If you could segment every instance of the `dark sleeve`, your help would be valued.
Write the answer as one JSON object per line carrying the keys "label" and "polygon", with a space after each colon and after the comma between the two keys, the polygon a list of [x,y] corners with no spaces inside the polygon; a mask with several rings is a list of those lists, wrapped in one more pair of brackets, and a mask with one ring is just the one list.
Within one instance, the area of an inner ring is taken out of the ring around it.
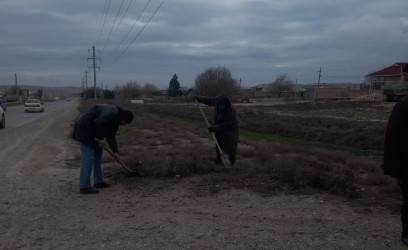
{"label": "dark sleeve", "polygon": [[198,102],[205,104],[209,106],[215,106],[216,104],[216,98],[212,97],[198,96],[196,97]]}
{"label": "dark sleeve", "polygon": [[107,142],[108,142],[109,146],[113,152],[113,153],[117,153],[118,151],[117,140],[116,142],[115,134],[114,136],[110,136],[106,138]]}

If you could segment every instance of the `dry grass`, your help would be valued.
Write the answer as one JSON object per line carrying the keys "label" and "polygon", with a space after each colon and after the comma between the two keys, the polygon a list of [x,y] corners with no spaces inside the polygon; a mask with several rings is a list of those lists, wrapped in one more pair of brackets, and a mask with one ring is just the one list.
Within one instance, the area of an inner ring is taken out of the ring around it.
{"label": "dry grass", "polygon": [[[382,150],[386,123],[392,107],[388,104],[357,103],[355,102],[331,102],[327,103],[312,103],[294,104],[270,106],[236,106],[241,128],[249,131],[261,133],[278,135],[287,137],[321,142],[330,144],[361,148],[361,149]],[[181,117],[201,121],[201,118],[195,106],[191,104],[181,105],[158,105],[148,105],[144,108],[148,112],[163,114],[163,115]],[[211,118],[211,108],[206,108],[207,113]]]}
{"label": "dry grass", "polygon": [[383,91],[374,91],[365,95],[362,95],[352,100],[352,101],[359,102],[376,103],[386,101],[386,98],[382,92]]}
{"label": "dry grass", "polygon": [[[314,192],[318,190],[350,198],[356,198],[367,205],[380,205],[395,207],[399,196],[398,188],[392,179],[383,175],[379,161],[351,155],[345,152],[322,149],[312,149],[307,147],[284,145],[271,142],[254,141],[241,138],[238,149],[237,162],[233,169],[228,170],[220,166],[215,165],[215,149],[205,129],[182,119],[177,119],[173,117],[201,119],[200,114],[195,106],[189,105],[123,105],[132,110],[135,115],[134,121],[131,125],[121,128],[118,133],[119,148],[125,162],[131,167],[139,169],[148,178],[180,178],[201,177],[194,180],[196,195],[207,195],[231,188],[240,188],[247,189],[266,195],[272,195],[279,192],[304,193]],[[335,130],[344,129],[345,125],[334,125],[336,118],[300,118],[292,114],[283,124],[294,123],[289,126],[297,127],[299,122],[303,127],[301,132],[296,132],[298,136],[308,138],[309,133],[316,134],[321,133],[317,138],[323,140],[328,136],[333,128],[323,129],[324,127],[339,126]],[[357,129],[350,125],[348,142],[358,142],[363,136],[369,147],[374,147],[372,143],[378,143],[382,145],[382,140],[378,139],[373,140],[365,139],[375,131],[383,131],[385,124],[381,121],[374,125],[360,121],[355,121],[352,125],[363,124]],[[260,107],[245,107],[244,117],[251,117],[251,122],[240,121],[249,128],[255,127],[270,131],[272,125],[271,116],[264,115],[268,113]],[[79,107],[81,111],[89,108],[92,103],[85,102]],[[326,124],[319,127],[324,131],[308,127],[320,123]],[[343,124],[354,121],[341,120]],[[279,125],[281,130],[286,130],[285,126]],[[279,114],[280,119],[285,115]],[[283,106],[279,112],[283,113]],[[209,115],[211,110],[207,109]]]}

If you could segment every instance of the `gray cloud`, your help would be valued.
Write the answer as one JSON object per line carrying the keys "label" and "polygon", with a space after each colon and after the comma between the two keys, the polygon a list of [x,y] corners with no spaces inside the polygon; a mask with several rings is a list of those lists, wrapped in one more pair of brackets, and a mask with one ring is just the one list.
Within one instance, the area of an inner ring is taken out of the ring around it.
{"label": "gray cloud", "polygon": [[[280,74],[285,74],[301,83],[312,83],[317,81],[317,70],[322,66],[324,79],[327,83],[350,82],[361,82],[366,74],[398,61],[407,61],[408,18],[404,12],[406,5],[405,0],[383,1],[377,0],[365,1],[291,0],[279,1],[259,0],[167,0],[156,15],[131,45],[127,48],[163,0],[152,0],[140,19],[136,21],[147,1],[133,1],[126,16],[116,31],[118,25],[130,0],[125,0],[121,12],[117,15],[121,1],[111,1],[108,15],[102,29],[106,1],[1,0],[0,5],[0,59],[0,84],[14,84],[14,73],[18,74],[25,84],[62,85],[80,86],[85,70],[89,70],[92,44],[97,47],[101,70],[97,72],[97,83],[112,86],[130,81],[154,83],[161,88],[166,88],[173,74],[177,74],[182,85],[193,86],[195,76],[209,67],[222,66],[228,67],[235,78],[242,78],[242,85],[253,85],[272,81]],[[133,25],[128,37],[124,39]],[[337,78],[329,76],[342,76]]]}

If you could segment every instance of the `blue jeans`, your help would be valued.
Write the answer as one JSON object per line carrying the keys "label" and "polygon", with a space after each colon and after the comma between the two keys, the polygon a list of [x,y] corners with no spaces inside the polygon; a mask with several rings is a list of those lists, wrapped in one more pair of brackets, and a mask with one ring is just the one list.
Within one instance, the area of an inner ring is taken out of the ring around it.
{"label": "blue jeans", "polygon": [[101,167],[102,154],[102,150],[96,150],[90,147],[89,147],[82,143],[80,143],[80,151],[81,155],[80,168],[80,188],[87,188],[91,187],[90,178],[91,178],[92,168],[94,169],[94,184],[103,182],[103,179]]}

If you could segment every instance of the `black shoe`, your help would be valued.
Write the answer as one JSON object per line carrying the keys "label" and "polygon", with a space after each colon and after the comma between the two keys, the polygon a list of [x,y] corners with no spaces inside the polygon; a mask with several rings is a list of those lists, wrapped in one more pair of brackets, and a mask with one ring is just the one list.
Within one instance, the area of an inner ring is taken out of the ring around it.
{"label": "black shoe", "polygon": [[95,194],[99,193],[99,189],[98,191],[97,189],[90,187],[86,188],[80,188],[80,193],[83,194]]}
{"label": "black shoe", "polygon": [[110,186],[111,185],[105,182],[101,182],[101,183],[94,184],[94,187],[97,188],[106,188]]}

